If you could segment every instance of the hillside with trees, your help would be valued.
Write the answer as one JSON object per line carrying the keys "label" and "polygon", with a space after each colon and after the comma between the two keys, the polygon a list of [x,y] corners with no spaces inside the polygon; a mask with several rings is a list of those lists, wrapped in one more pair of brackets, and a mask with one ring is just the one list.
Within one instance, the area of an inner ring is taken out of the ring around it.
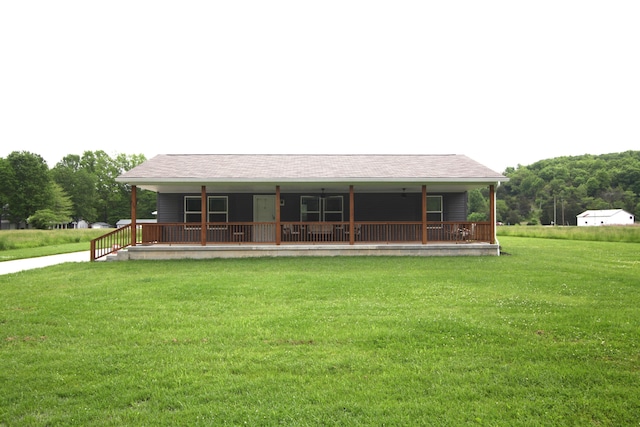
{"label": "hillside with trees", "polygon": [[[90,223],[103,222],[113,225],[120,219],[130,217],[131,190],[129,186],[116,182],[114,178],[146,160],[143,155],[131,155],[119,154],[114,159],[103,151],[85,151],[82,156],[71,154],[66,156],[51,169],[40,155],[24,151],[20,152],[14,151],[5,158],[0,158],[0,180],[4,183],[0,188],[0,206],[2,206],[2,219],[6,219],[19,228],[27,224],[34,228],[50,228],[75,221],[84,220]],[[141,218],[151,218],[151,212],[156,209],[156,196],[154,192],[138,191],[138,210]]]}
{"label": "hillside with trees", "polygon": [[576,216],[587,209],[623,209],[638,216],[640,212],[640,151],[628,151],[620,153],[559,157],[539,161],[530,165],[507,169],[504,173],[511,180],[499,187],[497,193],[497,219],[507,224],[516,224],[524,222],[531,224],[551,224],[554,220],[559,225],[576,225]]}

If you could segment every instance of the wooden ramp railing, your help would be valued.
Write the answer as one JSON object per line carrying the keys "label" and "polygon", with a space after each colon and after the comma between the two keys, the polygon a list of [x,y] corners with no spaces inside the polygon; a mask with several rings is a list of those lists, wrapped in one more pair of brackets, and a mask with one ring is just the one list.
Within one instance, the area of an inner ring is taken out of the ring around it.
{"label": "wooden ramp railing", "polygon": [[132,229],[131,224],[124,226],[91,241],[90,256],[90,260],[94,261],[131,245],[132,243]]}

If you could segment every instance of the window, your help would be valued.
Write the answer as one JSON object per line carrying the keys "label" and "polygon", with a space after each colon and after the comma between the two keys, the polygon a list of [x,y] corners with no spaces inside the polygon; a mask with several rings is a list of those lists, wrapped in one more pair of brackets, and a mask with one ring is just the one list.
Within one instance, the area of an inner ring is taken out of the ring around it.
{"label": "window", "polygon": [[[207,212],[207,222],[228,222],[228,196],[209,196],[207,200],[208,207]],[[200,196],[185,196],[184,218],[184,222],[189,223],[200,223],[202,219],[202,200]]]}
{"label": "window", "polygon": [[208,222],[228,222],[228,196],[209,196],[208,199]]}
{"label": "window", "polygon": [[427,221],[432,221],[441,222],[443,221],[442,196],[427,196]]}
{"label": "window", "polygon": [[201,222],[201,197],[193,196],[185,196],[184,222],[189,223],[197,223]]}
{"label": "window", "polygon": [[320,221],[320,198],[316,196],[301,196],[301,200],[300,221]]}
{"label": "window", "polygon": [[332,221],[334,222],[343,221],[343,196],[330,196],[323,199],[324,201],[324,206],[323,221]]}
{"label": "window", "polygon": [[301,196],[301,200],[300,221],[311,221],[315,222],[322,221],[327,221],[336,222],[343,221],[343,196],[329,196],[325,197],[315,196]]}

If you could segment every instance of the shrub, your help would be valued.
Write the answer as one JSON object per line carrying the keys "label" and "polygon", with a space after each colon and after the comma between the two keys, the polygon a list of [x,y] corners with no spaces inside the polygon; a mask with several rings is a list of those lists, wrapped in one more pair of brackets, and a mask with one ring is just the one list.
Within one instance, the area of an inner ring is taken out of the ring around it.
{"label": "shrub", "polygon": [[38,229],[50,229],[57,224],[62,224],[70,222],[71,218],[65,216],[61,216],[57,214],[50,209],[41,209],[43,210],[38,210],[35,214],[31,215],[27,220],[28,223]]}

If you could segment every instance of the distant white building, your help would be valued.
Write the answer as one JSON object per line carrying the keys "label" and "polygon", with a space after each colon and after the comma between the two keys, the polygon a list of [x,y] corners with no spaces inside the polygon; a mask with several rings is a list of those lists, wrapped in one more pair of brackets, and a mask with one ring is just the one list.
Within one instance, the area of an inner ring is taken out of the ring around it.
{"label": "distant white building", "polygon": [[87,221],[83,220],[80,220],[76,222],[72,222],[73,228],[82,229],[87,229],[89,228],[89,224]]}
{"label": "distant white building", "polygon": [[[131,219],[121,219],[116,223],[116,227],[119,228],[126,226],[130,224],[131,224]],[[136,219],[136,222],[139,226],[139,224],[148,223],[157,223],[157,219]]]}
{"label": "distant white building", "polygon": [[588,210],[578,215],[577,216],[577,226],[593,226],[616,225],[634,225],[634,215],[627,212],[621,209],[611,209],[609,210]]}

